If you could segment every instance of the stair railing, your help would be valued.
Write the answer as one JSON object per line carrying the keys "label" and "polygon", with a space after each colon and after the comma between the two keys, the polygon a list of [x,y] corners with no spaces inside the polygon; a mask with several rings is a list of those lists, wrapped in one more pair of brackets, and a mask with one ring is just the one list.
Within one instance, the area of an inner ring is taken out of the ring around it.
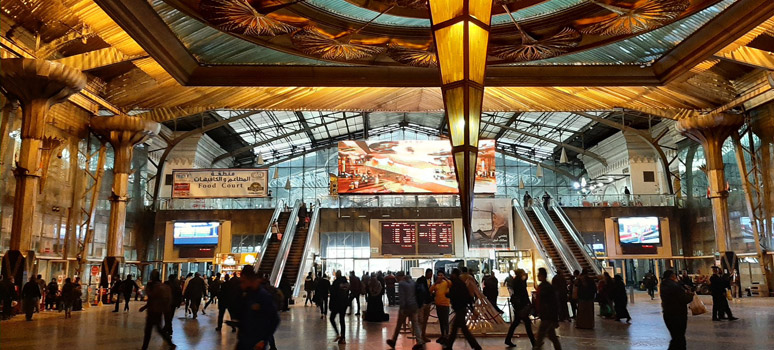
{"label": "stair railing", "polygon": [[602,276],[603,270],[600,261],[592,257],[594,256],[594,252],[585,242],[577,229],[564,211],[562,207],[552,201],[550,206],[557,215],[562,223],[565,227],[575,243],[579,246],[583,256],[598,276]]}
{"label": "stair railing", "polygon": [[260,247],[259,256],[254,265],[257,269],[260,265],[265,253],[271,239],[272,233],[272,227],[277,221],[280,215],[284,209],[285,204],[284,199],[278,199],[275,209],[270,220],[261,245]]}
{"label": "stair railing", "polygon": [[284,233],[280,245],[276,259],[268,282],[275,287],[279,287],[279,286],[290,249],[296,230],[298,222],[298,212],[303,201],[298,198],[295,202]]}
{"label": "stair railing", "polygon": [[558,252],[562,260],[566,265],[571,274],[575,269],[579,271],[583,268],[575,258],[569,246],[559,232],[557,227],[556,227],[542,204],[536,203],[532,205],[532,209],[536,214],[538,218]]}
{"label": "stair railing", "polygon": [[513,206],[526,228],[529,236],[536,248],[538,252],[545,262],[547,267],[551,270],[552,274],[556,275],[558,272],[556,265],[552,260],[545,247],[539,237],[536,230],[533,226],[524,208],[521,204],[518,199],[512,199]]}
{"label": "stair railing", "polygon": [[303,289],[305,281],[305,274],[312,264],[313,264],[314,256],[309,256],[311,246],[315,235],[319,234],[317,233],[321,205],[321,201],[317,199],[314,206],[308,229],[306,240],[304,244],[303,253],[300,264],[299,263],[298,273],[293,290],[293,298],[298,297]]}

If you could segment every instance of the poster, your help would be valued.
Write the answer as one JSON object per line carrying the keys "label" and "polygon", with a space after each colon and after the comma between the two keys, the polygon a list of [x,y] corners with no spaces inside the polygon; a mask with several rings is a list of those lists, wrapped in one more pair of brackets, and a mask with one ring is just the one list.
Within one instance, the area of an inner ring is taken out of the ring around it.
{"label": "poster", "polygon": [[511,201],[506,198],[478,198],[474,200],[474,206],[472,220],[472,232],[469,243],[469,249],[509,249],[512,229],[512,220]]}
{"label": "poster", "polygon": [[234,198],[267,197],[268,169],[185,169],[173,171],[173,185],[172,198]]}
{"label": "poster", "polygon": [[[338,166],[338,194],[353,194],[368,193],[405,193],[414,194],[421,193],[454,194],[458,193],[458,184],[449,140],[425,141],[412,141],[343,141],[338,144],[339,153]],[[475,193],[496,193],[495,170],[495,140],[480,140],[479,151],[476,163],[476,172]]]}

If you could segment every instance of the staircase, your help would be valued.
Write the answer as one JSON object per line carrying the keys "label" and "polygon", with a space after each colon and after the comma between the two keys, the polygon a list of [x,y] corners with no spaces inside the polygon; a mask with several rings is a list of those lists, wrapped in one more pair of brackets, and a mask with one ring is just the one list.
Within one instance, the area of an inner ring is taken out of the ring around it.
{"label": "staircase", "polygon": [[[262,273],[270,274],[275,263],[276,262],[281,242],[275,237],[271,237],[267,246],[265,249],[258,271]],[[284,233],[291,214],[290,212],[281,212],[277,220],[280,234]]]}
{"label": "staircase", "polygon": [[596,278],[596,273],[590,262],[585,257],[582,251],[583,248],[578,245],[557,214],[555,210],[548,210],[549,215],[554,224],[571,250],[573,256],[581,266],[582,268],[586,269],[592,278]]}
{"label": "staircase", "polygon": [[286,281],[292,288],[296,282],[298,277],[300,267],[305,253],[304,248],[309,231],[308,227],[304,227],[303,219],[300,219],[294,235],[282,275],[282,280]]}
{"label": "staircase", "polygon": [[533,210],[526,210],[527,215],[538,236],[555,267],[557,272],[562,274],[566,280],[569,280],[571,273],[562,259],[558,251],[536,214]]}

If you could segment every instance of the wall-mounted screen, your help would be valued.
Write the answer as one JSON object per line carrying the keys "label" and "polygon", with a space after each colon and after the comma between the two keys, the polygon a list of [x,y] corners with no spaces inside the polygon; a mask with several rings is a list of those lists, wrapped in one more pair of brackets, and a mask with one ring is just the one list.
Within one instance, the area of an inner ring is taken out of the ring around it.
{"label": "wall-mounted screen", "polygon": [[[372,193],[427,193],[450,194],[459,193],[450,142],[445,139],[435,141],[342,141],[338,143],[339,156],[338,165],[338,193],[347,194]],[[476,168],[475,193],[496,193],[495,170],[495,140],[480,140]]]}
{"label": "wall-mounted screen", "polygon": [[619,240],[622,245],[629,244],[643,244],[648,245],[657,244],[661,244],[660,221],[658,217],[623,217],[618,218],[619,234]]}
{"label": "wall-mounted screen", "polygon": [[218,243],[220,227],[220,222],[214,221],[212,222],[175,222],[173,230],[173,245],[217,245]]}
{"label": "wall-mounted screen", "polygon": [[402,256],[421,255],[446,255],[453,254],[453,225],[451,221],[383,221],[380,223],[382,239],[382,254],[387,255],[398,255]]}

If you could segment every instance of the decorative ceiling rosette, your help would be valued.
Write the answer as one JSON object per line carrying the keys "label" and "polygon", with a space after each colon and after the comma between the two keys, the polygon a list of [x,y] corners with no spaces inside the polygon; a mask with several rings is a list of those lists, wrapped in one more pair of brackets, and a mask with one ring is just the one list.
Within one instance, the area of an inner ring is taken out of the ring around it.
{"label": "decorative ceiling rosette", "polygon": [[662,26],[678,18],[690,5],[690,0],[638,0],[632,3],[618,2],[611,4],[597,0],[592,0],[592,2],[612,12],[605,16],[576,21],[582,33],[607,36],[628,35],[657,28]]}
{"label": "decorative ceiling rosette", "polygon": [[373,57],[384,52],[386,48],[377,45],[356,43],[351,42],[351,32],[346,32],[342,35],[333,37],[321,32],[313,27],[306,27],[291,36],[293,45],[303,52],[310,55],[320,57],[324,59],[348,61],[365,59]]}
{"label": "decorative ceiling rosette", "polygon": [[507,61],[516,62],[531,61],[544,59],[554,57],[566,53],[571,49],[578,46],[582,38],[581,34],[577,30],[568,27],[564,28],[554,35],[539,39],[536,38],[524,31],[512,15],[506,10],[521,37],[520,43],[511,45],[491,45],[489,52],[491,55]]}
{"label": "decorative ceiling rosette", "polygon": [[425,48],[413,48],[404,46],[397,44],[389,44],[387,51],[387,55],[394,60],[402,64],[417,67],[423,67],[425,68],[438,66],[436,51],[434,50],[435,46],[431,45]]}
{"label": "decorative ceiling rosette", "polygon": [[428,0],[374,0],[379,3],[383,3],[387,5],[400,7],[404,8],[421,9],[428,9]]}
{"label": "decorative ceiling rosette", "polygon": [[[299,28],[269,17],[265,14],[261,13],[246,0],[203,0],[201,6],[208,20],[222,30],[233,33],[256,37],[267,36],[274,36],[292,33]],[[281,5],[282,7],[291,5],[300,1],[293,1],[289,3]],[[272,11],[278,9],[273,7]]]}

